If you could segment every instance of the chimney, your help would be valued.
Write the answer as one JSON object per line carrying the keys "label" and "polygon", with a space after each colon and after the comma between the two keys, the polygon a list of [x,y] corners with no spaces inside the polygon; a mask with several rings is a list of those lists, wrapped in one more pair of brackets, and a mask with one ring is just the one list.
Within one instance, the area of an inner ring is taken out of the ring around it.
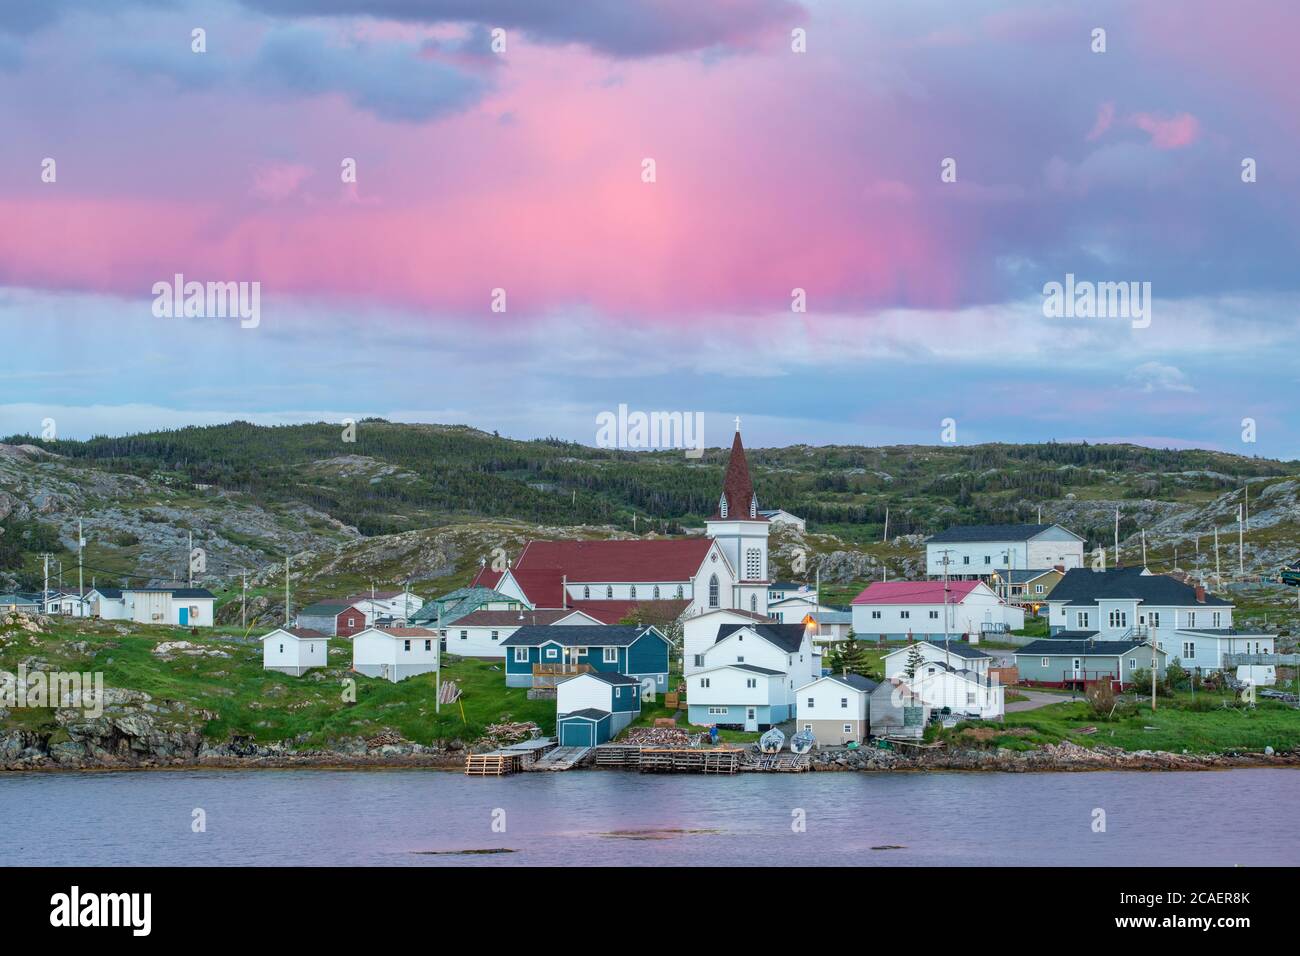
{"label": "chimney", "polygon": [[1205,603],[1206,596],[1205,587],[1201,584],[1197,584],[1195,588],[1195,596],[1197,603]]}

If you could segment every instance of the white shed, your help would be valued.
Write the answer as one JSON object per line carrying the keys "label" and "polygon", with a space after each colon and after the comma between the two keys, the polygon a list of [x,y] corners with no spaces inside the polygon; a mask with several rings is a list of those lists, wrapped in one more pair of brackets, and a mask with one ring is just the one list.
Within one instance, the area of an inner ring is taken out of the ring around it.
{"label": "white shed", "polygon": [[368,676],[384,679],[395,683],[418,674],[438,671],[440,663],[440,640],[435,630],[417,627],[387,629],[369,628],[353,637],[353,670]]}
{"label": "white shed", "polygon": [[264,669],[299,676],[313,667],[325,667],[328,661],[328,636],[317,631],[303,628],[277,628],[262,638]]}

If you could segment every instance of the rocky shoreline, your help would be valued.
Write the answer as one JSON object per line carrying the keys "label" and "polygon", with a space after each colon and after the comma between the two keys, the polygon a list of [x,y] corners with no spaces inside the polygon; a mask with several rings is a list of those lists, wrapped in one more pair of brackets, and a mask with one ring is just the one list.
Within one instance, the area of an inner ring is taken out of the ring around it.
{"label": "rocky shoreline", "polygon": [[[0,772],[72,772],[114,770],[253,769],[462,769],[466,751],[493,749],[489,746],[469,746],[458,740],[439,746],[417,744],[389,735],[336,742],[331,749],[302,750],[294,740],[263,745],[240,737],[215,745],[194,731],[166,731],[137,724],[127,715],[67,726],[69,740],[55,742],[27,730],[18,729],[0,733]],[[952,771],[997,772],[1078,772],[1116,770],[1155,771],[1217,770],[1250,767],[1300,767],[1300,750],[1272,753],[1179,754],[1159,751],[1126,751],[1109,747],[1084,748],[1068,742],[1025,751],[968,748],[931,751],[910,755],[873,749],[820,751],[810,755],[812,772],[907,772]]]}

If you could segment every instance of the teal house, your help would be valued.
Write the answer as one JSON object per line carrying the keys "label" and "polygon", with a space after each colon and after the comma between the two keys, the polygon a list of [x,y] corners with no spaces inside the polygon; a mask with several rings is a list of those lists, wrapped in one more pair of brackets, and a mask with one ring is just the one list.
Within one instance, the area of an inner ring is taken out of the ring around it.
{"label": "teal house", "polygon": [[506,685],[512,687],[533,687],[538,683],[534,678],[541,678],[541,684],[553,685],[555,677],[574,673],[621,674],[642,680],[651,679],[657,692],[664,692],[667,688],[670,642],[654,626],[624,625],[531,625],[520,627],[500,644],[506,654]]}
{"label": "teal house", "polygon": [[557,687],[557,738],[560,746],[593,746],[610,741],[640,713],[641,699],[641,684],[638,678],[622,674],[587,672],[563,680]]}
{"label": "teal house", "polygon": [[[1052,638],[1037,640],[1019,649],[1014,655],[1020,682],[1046,686],[1081,688],[1101,680],[1108,680],[1120,687],[1129,686],[1135,671],[1152,669],[1153,648],[1149,642],[1140,640],[1096,640],[1096,632],[1073,632],[1065,631]],[[1158,676],[1164,676],[1168,657],[1163,649],[1155,649]]]}

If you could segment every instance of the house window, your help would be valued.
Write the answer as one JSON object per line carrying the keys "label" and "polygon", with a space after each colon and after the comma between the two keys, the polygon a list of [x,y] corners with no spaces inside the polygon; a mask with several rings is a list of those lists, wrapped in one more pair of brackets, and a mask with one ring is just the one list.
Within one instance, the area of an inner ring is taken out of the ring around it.
{"label": "house window", "polygon": [[699,667],[703,666],[703,654],[695,654],[694,657],[694,666]]}
{"label": "house window", "polygon": [[1184,660],[1195,659],[1195,642],[1183,642],[1183,656]]}
{"label": "house window", "polygon": [[1129,663],[1130,669],[1136,669],[1137,665],[1137,658],[1130,658]]}
{"label": "house window", "polygon": [[1035,587],[1035,593],[1040,595],[1044,593],[1045,589],[1044,585],[1038,583]]}
{"label": "house window", "polygon": [[1196,612],[1189,612],[1188,617],[1188,627],[1195,627],[1196,623]]}
{"label": "house window", "polygon": [[1212,612],[1212,626],[1216,628],[1221,626],[1221,612]]}
{"label": "house window", "polygon": [[963,564],[968,565],[970,564],[970,556],[966,555],[968,556],[963,556]]}
{"label": "house window", "polygon": [[[706,689],[710,687],[710,678],[700,678],[700,686],[702,689]],[[709,712],[713,712],[712,710]]]}
{"label": "house window", "polygon": [[906,610],[900,611],[900,619],[910,619],[910,611]]}
{"label": "house window", "polygon": [[584,586],[583,591],[583,595],[584,599],[590,599],[591,593],[590,586]]}
{"label": "house window", "polygon": [[848,709],[848,698],[841,698],[841,709]]}
{"label": "house window", "polygon": [[1159,612],[1153,612],[1155,611],[1149,613],[1148,619],[1150,626],[1154,628],[1160,626],[1160,617]]}
{"label": "house window", "polygon": [[851,724],[846,723],[843,724],[843,728],[842,732],[845,734],[852,734],[852,728]]}
{"label": "house window", "polygon": [[604,647],[602,657],[603,662],[608,663],[617,663],[618,659],[618,651],[617,647]]}
{"label": "house window", "polygon": [[424,645],[424,651],[431,651],[431,640],[425,640]]}
{"label": "house window", "polygon": [[409,652],[411,649],[411,640],[407,639],[403,641],[404,646],[403,648],[404,652]]}
{"label": "house window", "polygon": [[614,595],[614,591],[612,586],[607,586],[606,591],[606,599],[613,599]]}
{"label": "house window", "polygon": [[676,589],[676,595],[675,595],[677,599],[682,599],[684,595],[683,587],[679,584]]}
{"label": "house window", "polygon": [[347,627],[351,627],[355,626],[355,619],[350,617],[347,620]]}
{"label": "house window", "polygon": [[1125,611],[1113,610],[1109,612],[1109,624],[1111,628],[1116,628],[1125,627],[1127,622],[1127,614]]}
{"label": "house window", "polygon": [[976,693],[968,691],[966,695],[966,702],[968,705],[972,705],[976,703]]}
{"label": "house window", "polygon": [[814,708],[815,704],[815,699],[810,696],[807,700],[807,705],[809,709]]}
{"label": "house window", "polygon": [[660,600],[660,589],[657,585],[653,589],[652,596],[654,600]]}
{"label": "house window", "polygon": [[637,599],[637,590],[634,584],[629,588],[629,598],[633,600]]}
{"label": "house window", "polygon": [[577,657],[584,658],[588,656],[588,647],[576,647],[575,650],[575,654]]}
{"label": "house window", "polygon": [[984,563],[986,566],[991,565],[991,556],[986,555],[984,558]]}
{"label": "house window", "polygon": [[756,679],[750,678],[746,680],[746,687],[752,689],[756,688],[757,683]]}
{"label": "house window", "polygon": [[744,659],[743,655],[738,655],[736,658],[736,662],[739,663],[744,663]]}
{"label": "house window", "polygon": [[282,655],[284,652],[284,645],[281,643],[279,646],[279,651]]}
{"label": "house window", "polygon": [[467,630],[462,629],[460,632],[460,640],[467,640]]}
{"label": "house window", "polygon": [[726,715],[728,712],[728,708],[717,706],[709,706],[708,711],[709,715],[717,716]]}
{"label": "house window", "polygon": [[762,568],[761,551],[757,548],[749,548],[746,552],[746,568],[745,566],[746,577],[750,580],[759,580],[762,575]]}
{"label": "house window", "polygon": [[491,630],[491,640],[495,641],[498,640],[499,634],[499,630]]}
{"label": "house window", "polygon": [[1040,663],[1042,668],[1046,668],[1050,666],[1050,659],[1047,657],[1042,657]]}
{"label": "house window", "polygon": [[938,619],[940,613],[936,610],[930,610],[929,613],[929,619]]}
{"label": "house window", "polygon": [[529,652],[527,647],[516,647],[514,650],[514,661],[518,663],[526,663],[529,659]]}
{"label": "house window", "polygon": [[1082,629],[1089,627],[1090,616],[1088,612],[1079,612],[1077,615],[1077,626]]}
{"label": "house window", "polygon": [[557,657],[557,648],[553,647],[548,647],[545,652],[545,656],[550,659],[553,659]]}
{"label": "house window", "polygon": [[709,583],[708,596],[708,606],[712,608],[719,608],[719,583],[716,574],[711,576]]}
{"label": "house window", "polygon": [[881,618],[882,614],[881,610],[873,610],[871,613],[871,617],[873,620],[877,620]]}
{"label": "house window", "polygon": [[621,693],[622,687],[615,687],[615,698],[621,698]]}

